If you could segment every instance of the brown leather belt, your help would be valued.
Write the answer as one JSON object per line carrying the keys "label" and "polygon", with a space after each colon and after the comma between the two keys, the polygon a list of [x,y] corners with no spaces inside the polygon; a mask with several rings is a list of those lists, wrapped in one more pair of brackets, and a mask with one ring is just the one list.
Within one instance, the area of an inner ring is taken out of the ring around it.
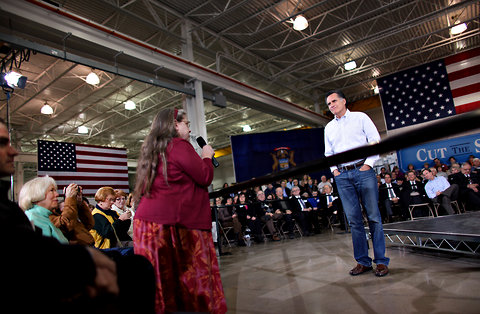
{"label": "brown leather belt", "polygon": [[341,166],[337,165],[338,170],[341,171],[345,171],[354,169],[359,168],[364,165],[365,161],[365,159],[358,161],[357,163],[351,164],[345,166]]}

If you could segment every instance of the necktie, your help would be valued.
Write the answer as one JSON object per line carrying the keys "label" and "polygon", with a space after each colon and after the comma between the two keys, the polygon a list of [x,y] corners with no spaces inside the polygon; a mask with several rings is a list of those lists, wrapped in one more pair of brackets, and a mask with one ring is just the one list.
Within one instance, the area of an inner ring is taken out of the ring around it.
{"label": "necktie", "polygon": [[332,195],[331,194],[327,194],[327,203],[331,203],[332,201]]}
{"label": "necktie", "polygon": [[470,177],[470,174],[465,174],[465,176],[466,176],[469,183],[470,184],[472,184],[472,181]]}
{"label": "necktie", "polygon": [[301,206],[302,212],[305,208],[305,204],[303,200],[304,199],[301,199],[298,195],[297,198]]}
{"label": "necktie", "polygon": [[417,189],[415,181],[410,181],[412,186],[412,189],[415,190]]}
{"label": "necktie", "polygon": [[389,184],[387,185],[389,197],[391,199],[395,197],[394,191],[391,189],[393,189],[391,185],[392,184]]}

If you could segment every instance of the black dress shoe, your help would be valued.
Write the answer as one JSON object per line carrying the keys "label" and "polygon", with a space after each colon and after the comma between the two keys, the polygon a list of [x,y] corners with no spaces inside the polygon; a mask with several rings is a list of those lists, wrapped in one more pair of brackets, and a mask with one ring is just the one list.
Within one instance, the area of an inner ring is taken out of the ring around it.
{"label": "black dress shoe", "polygon": [[360,264],[357,264],[356,267],[349,271],[350,275],[355,276],[362,274],[369,271],[373,270],[373,267],[371,266],[368,267]]}

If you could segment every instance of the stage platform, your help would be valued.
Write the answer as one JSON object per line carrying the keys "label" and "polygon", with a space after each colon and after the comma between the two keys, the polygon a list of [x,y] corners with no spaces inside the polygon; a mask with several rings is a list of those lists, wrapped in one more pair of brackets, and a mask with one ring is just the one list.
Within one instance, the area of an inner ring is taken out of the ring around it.
{"label": "stage platform", "polygon": [[421,219],[417,220],[385,224],[383,225],[386,241],[391,244],[437,250],[471,254],[480,256],[480,212],[469,212],[469,213]]}

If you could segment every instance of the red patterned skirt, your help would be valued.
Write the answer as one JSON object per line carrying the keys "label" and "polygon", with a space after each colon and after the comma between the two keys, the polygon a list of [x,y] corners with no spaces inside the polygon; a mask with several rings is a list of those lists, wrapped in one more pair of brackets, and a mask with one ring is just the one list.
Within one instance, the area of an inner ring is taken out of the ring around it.
{"label": "red patterned skirt", "polygon": [[152,222],[135,219],[133,236],[135,253],[146,257],[154,266],[156,278],[156,313],[173,312],[196,312],[225,313],[227,309],[211,232],[199,230],[193,230],[175,226],[163,225]]}

